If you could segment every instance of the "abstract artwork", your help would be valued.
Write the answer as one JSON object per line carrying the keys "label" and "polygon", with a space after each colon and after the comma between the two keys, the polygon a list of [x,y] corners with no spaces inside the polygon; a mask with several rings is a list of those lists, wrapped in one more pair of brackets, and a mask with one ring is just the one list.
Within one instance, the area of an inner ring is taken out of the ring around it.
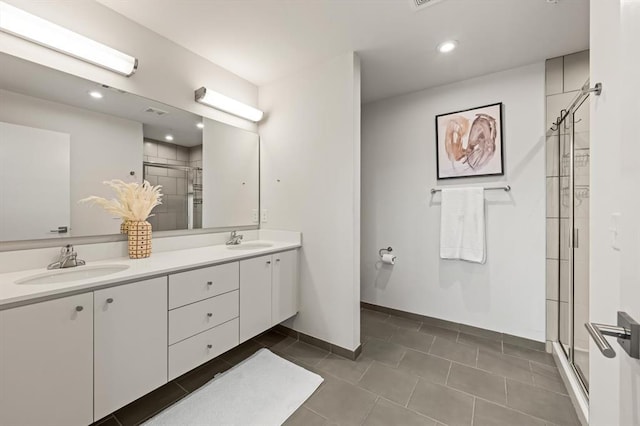
{"label": "abstract artwork", "polygon": [[503,175],[502,103],[495,104],[444,114],[436,115],[436,143],[437,165],[437,179],[446,179],[479,176]]}

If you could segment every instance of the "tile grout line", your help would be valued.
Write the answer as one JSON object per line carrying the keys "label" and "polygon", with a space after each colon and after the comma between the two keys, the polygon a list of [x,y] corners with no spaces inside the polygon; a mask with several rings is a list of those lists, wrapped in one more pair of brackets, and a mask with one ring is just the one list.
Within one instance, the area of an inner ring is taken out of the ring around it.
{"label": "tile grout line", "polygon": [[[447,426],[445,423],[438,421],[438,420],[423,413],[415,410],[409,407],[405,407],[408,411],[421,417],[426,418],[439,424]],[[392,404],[401,407],[403,406],[399,404],[381,395],[380,394],[379,399],[386,401]]]}
{"label": "tile grout line", "polygon": [[380,398],[380,396],[376,394],[376,398],[373,404],[360,423],[360,425],[363,425],[366,421],[373,411],[373,410],[377,404]]}
{"label": "tile grout line", "polygon": [[306,402],[297,409],[299,409],[303,407],[308,410],[317,415],[328,422],[331,420],[327,418],[321,414],[317,412],[308,406],[304,404],[307,402],[305,401]]}
{"label": "tile grout line", "polygon": [[449,360],[450,364],[449,363],[449,368],[446,376],[444,385],[447,386],[448,381],[451,371],[453,363],[453,361],[451,360]]}
{"label": "tile grout line", "polygon": [[374,360],[372,360],[366,368],[365,370],[359,378],[357,382],[355,383],[359,383],[363,378],[372,366],[376,361]]}
{"label": "tile grout line", "polygon": [[506,377],[502,378],[504,379],[505,397],[505,404],[506,406],[510,405],[508,403],[509,397],[508,399],[508,394],[507,381]]}
{"label": "tile grout line", "polygon": [[471,422],[471,426],[475,423],[475,411],[476,407],[477,397],[474,397],[473,402],[472,411]]}
{"label": "tile grout line", "polygon": [[406,408],[408,408],[408,406],[414,394],[420,380],[420,377],[416,376],[416,381],[410,394],[406,404],[403,406]]}

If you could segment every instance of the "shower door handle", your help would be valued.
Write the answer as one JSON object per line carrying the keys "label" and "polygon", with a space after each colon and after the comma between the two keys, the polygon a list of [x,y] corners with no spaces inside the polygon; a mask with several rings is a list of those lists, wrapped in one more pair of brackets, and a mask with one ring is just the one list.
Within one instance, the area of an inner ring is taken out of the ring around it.
{"label": "shower door handle", "polygon": [[640,324],[638,323],[625,312],[619,311],[617,317],[617,326],[594,323],[585,323],[585,327],[593,339],[595,344],[605,357],[609,358],[613,358],[617,355],[614,350],[605,338],[604,335],[616,337],[618,342],[631,357],[636,359],[640,359]]}

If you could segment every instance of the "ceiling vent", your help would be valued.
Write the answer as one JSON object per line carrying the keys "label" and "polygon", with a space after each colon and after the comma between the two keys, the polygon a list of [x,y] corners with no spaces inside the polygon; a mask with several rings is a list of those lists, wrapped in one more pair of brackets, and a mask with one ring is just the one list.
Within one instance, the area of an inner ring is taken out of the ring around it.
{"label": "ceiling vent", "polygon": [[163,110],[151,107],[147,107],[145,110],[146,113],[150,113],[154,114],[158,116],[163,116],[167,114],[168,114],[168,112]]}
{"label": "ceiling vent", "polygon": [[409,0],[412,9],[416,10],[421,10],[429,6],[431,6],[444,0]]}

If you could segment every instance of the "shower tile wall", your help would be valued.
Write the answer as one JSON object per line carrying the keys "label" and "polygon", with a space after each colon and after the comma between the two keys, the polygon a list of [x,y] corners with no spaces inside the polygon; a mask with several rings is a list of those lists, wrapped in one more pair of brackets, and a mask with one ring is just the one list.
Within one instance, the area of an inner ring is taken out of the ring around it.
{"label": "shower tile wall", "polygon": [[[568,313],[568,285],[559,286],[560,282],[569,283],[568,247],[568,234],[559,230],[566,230],[569,213],[569,167],[568,158],[564,158],[560,162],[558,146],[558,130],[548,134],[546,146],[547,229],[546,274],[546,297],[547,325],[546,330],[547,350],[550,351],[550,342],[558,340],[558,311],[562,311],[560,317],[566,320]],[[546,60],[546,130],[550,129],[563,108],[567,107],[578,94],[582,86],[589,77],[589,50]],[[576,150],[575,176],[576,182],[576,207],[575,211],[576,225],[583,232],[588,232],[589,178],[589,141],[588,134],[589,126],[588,107],[580,109],[575,126]],[[576,265],[581,261],[588,262],[588,246],[575,251]],[[561,325],[562,338],[568,325]],[[579,280],[580,283],[588,283],[588,277]],[[587,270],[576,266],[576,273]],[[558,129],[563,133],[567,133],[569,129]],[[583,302],[576,300],[576,304]]]}
{"label": "shower tile wall", "polygon": [[[161,231],[181,229],[187,229],[188,225],[187,206],[187,172],[157,167],[147,167],[146,179],[153,185],[162,185],[163,203],[153,210],[154,216],[148,218],[154,230]],[[189,166],[192,162],[190,156],[191,152],[194,148],[189,148],[173,144],[159,142],[151,140],[144,140],[144,161],[184,166]]]}
{"label": "shower tile wall", "polygon": [[[200,172],[196,172],[195,177],[194,186],[193,227],[196,228],[202,228],[202,174],[200,169]],[[202,169],[202,145],[191,148],[189,154],[189,165],[192,167]]]}

